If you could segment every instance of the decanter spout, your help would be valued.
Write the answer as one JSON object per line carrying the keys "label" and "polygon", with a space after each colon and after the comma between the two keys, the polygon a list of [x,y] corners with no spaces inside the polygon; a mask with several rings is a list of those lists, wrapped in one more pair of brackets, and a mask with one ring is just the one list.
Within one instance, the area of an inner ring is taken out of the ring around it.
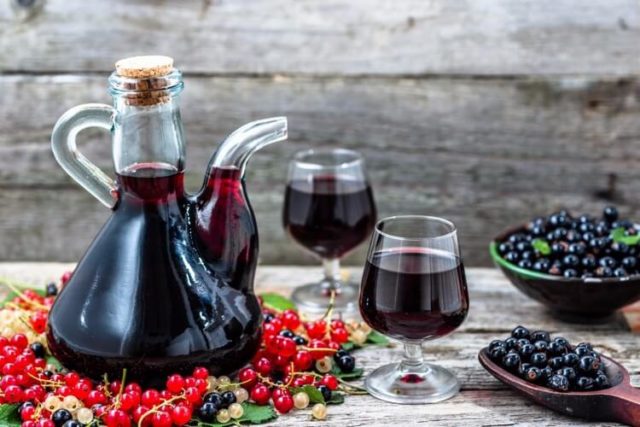
{"label": "decanter spout", "polygon": [[287,139],[288,132],[287,117],[274,117],[248,123],[231,133],[222,143],[212,157],[208,169],[209,174],[215,168],[234,168],[239,170],[243,177],[246,164],[253,153],[264,147],[273,143]]}

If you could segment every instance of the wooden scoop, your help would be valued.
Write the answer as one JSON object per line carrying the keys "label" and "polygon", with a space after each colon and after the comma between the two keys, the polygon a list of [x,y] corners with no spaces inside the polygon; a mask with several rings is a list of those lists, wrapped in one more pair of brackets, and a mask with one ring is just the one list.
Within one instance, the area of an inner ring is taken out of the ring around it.
{"label": "wooden scoop", "polygon": [[518,392],[540,404],[560,413],[571,416],[602,421],[614,421],[633,426],[640,426],[640,390],[630,386],[630,375],[625,368],[614,360],[601,355],[603,365],[612,386],[608,389],[580,392],[558,392],[546,387],[530,383],[509,372],[492,361],[488,354],[488,349],[484,348],[480,352],[478,358],[483,367],[495,377]]}

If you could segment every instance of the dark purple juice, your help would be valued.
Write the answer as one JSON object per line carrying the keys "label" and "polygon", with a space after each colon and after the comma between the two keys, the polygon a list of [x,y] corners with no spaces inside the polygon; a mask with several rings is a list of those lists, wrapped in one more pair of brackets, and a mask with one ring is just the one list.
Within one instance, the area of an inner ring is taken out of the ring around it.
{"label": "dark purple juice", "polygon": [[371,188],[365,180],[343,179],[337,176],[321,176],[308,181],[299,180],[290,182],[286,189],[283,218],[285,229],[300,244],[325,259],[339,258],[363,242],[371,232],[376,222],[376,211]]}
{"label": "dark purple juice", "polygon": [[[126,366],[129,377],[142,379],[159,378],[174,371],[188,373],[197,365],[208,366],[213,372],[229,373],[241,367],[250,360],[260,344],[259,318],[260,309],[256,298],[242,280],[254,275],[250,268],[242,268],[242,257],[222,258],[233,254],[231,250],[209,254],[205,261],[198,247],[203,245],[191,224],[196,222],[195,201],[184,195],[183,172],[151,164],[118,175],[119,199],[113,213],[76,268],[70,281],[60,294],[50,314],[48,336],[50,348],[64,366],[98,378],[104,373],[118,379]],[[252,244],[241,240],[245,233],[240,229],[234,242],[227,240],[226,245],[241,252]],[[229,276],[231,264],[246,276],[234,277]],[[227,230],[231,224],[214,225],[211,230]],[[224,203],[230,203],[222,188],[218,200]],[[242,186],[237,173],[235,189]],[[78,312],[82,313],[82,322],[78,325]],[[242,209],[229,207],[230,211]],[[219,235],[222,240],[229,236]]]}
{"label": "dark purple juice", "polygon": [[469,306],[468,294],[463,265],[459,258],[449,253],[429,249],[405,247],[376,253],[367,261],[364,272],[360,300],[360,310],[364,320],[374,329],[390,337],[408,340],[423,340],[441,337],[448,334],[460,326],[466,317]]}

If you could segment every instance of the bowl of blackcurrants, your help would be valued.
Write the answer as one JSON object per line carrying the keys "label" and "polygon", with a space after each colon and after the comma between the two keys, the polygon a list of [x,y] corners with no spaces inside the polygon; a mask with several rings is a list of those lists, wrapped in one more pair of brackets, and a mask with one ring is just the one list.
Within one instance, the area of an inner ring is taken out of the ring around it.
{"label": "bowl of blackcurrants", "polygon": [[607,320],[619,309],[640,299],[640,226],[626,219],[620,219],[616,207],[608,206],[598,218],[586,215],[574,216],[564,210],[545,217],[536,218],[528,223],[507,229],[498,235],[490,244],[490,254],[495,263],[516,287],[526,295],[545,305],[560,318],[568,321],[595,322]]}

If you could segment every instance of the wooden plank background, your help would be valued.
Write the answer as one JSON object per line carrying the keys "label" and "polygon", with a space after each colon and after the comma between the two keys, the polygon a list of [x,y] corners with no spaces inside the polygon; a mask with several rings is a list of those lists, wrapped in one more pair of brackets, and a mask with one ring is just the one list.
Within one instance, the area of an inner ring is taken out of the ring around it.
{"label": "wooden plank background", "polygon": [[[69,107],[86,102],[109,102],[105,81],[115,59],[133,54],[162,52],[173,56],[187,75],[182,109],[188,141],[188,187],[198,189],[206,161],[224,135],[248,121],[281,113],[290,117],[290,141],[259,153],[252,161],[247,179],[250,196],[258,217],[264,263],[316,263],[285,237],[280,218],[287,161],[296,150],[313,146],[346,146],[364,153],[381,216],[399,213],[421,213],[451,217],[460,229],[463,250],[468,265],[489,265],[486,247],[490,238],[506,226],[561,207],[596,213],[607,203],[617,203],[625,214],[639,216],[640,196],[640,4],[635,0],[526,0],[515,2],[507,0],[328,0],[192,1],[170,2],[142,1],[48,0],[41,11],[26,21],[17,20],[8,0],[0,5],[0,260],[77,260],[109,213],[67,177],[54,161],[48,143],[54,121]],[[87,133],[81,148],[104,169],[111,169],[109,138],[98,133]],[[361,263],[363,247],[347,260]]]}

